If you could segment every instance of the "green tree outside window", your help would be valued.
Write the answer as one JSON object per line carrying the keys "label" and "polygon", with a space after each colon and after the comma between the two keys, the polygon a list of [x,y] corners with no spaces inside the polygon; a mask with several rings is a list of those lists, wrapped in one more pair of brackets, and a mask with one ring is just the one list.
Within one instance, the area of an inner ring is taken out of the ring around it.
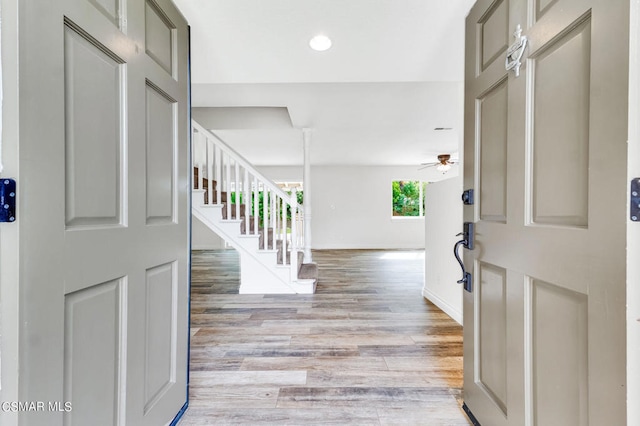
{"label": "green tree outside window", "polygon": [[408,181],[392,181],[392,215],[402,217],[413,217],[424,216],[424,195],[426,186],[426,182]]}

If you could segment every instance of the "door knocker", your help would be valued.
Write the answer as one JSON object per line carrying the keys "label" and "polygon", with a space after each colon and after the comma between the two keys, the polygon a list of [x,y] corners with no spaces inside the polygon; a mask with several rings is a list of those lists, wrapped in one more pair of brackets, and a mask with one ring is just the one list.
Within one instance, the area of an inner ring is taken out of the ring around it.
{"label": "door knocker", "polygon": [[519,24],[513,34],[516,40],[508,49],[506,53],[505,65],[506,71],[515,70],[515,76],[519,77],[520,72],[521,60],[523,56],[525,50],[527,46],[528,40],[526,36],[522,36],[522,29]]}

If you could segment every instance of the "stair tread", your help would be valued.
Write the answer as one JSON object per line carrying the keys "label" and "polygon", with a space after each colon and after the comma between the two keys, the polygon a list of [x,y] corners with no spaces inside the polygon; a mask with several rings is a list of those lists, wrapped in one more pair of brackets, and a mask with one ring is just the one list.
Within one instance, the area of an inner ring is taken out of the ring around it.
{"label": "stair tread", "polygon": [[298,277],[300,279],[317,279],[318,277],[318,265],[315,263],[306,263],[308,264],[303,264],[301,265],[299,270]]}
{"label": "stair tread", "polygon": [[260,235],[256,234],[242,234],[238,236],[238,238],[255,239],[260,239]]}
{"label": "stair tread", "polygon": [[263,254],[268,253],[273,254],[273,253],[277,254],[278,252],[279,251],[274,249],[268,248],[266,249],[260,248],[259,247],[258,254]]}

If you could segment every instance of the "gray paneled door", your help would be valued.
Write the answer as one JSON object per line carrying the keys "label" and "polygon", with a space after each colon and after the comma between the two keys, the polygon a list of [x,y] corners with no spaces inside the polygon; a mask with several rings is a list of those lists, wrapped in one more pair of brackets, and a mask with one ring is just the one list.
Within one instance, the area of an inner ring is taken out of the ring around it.
{"label": "gray paneled door", "polygon": [[[473,274],[473,293],[464,293],[464,401],[482,425],[625,425],[625,244],[629,2],[604,0],[478,0],[467,19],[466,37],[465,154],[465,188],[475,188],[476,204],[465,208],[465,221],[476,222],[476,249],[465,253],[465,263]],[[506,54],[519,24],[528,40],[519,75],[505,69]]]}
{"label": "gray paneled door", "polygon": [[188,184],[188,30],[186,22],[169,0],[20,0],[20,161],[18,218],[21,328],[20,333],[20,400],[69,403],[70,411],[21,412],[20,419],[30,425],[162,425],[172,420],[186,401],[188,322],[189,219]]}

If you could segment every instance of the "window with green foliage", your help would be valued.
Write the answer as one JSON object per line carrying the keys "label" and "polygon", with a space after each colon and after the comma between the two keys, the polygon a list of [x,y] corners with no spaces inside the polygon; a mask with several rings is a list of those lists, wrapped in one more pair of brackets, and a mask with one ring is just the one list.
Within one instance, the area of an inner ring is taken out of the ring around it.
{"label": "window with green foliage", "polygon": [[427,182],[403,180],[405,181],[392,181],[392,215],[395,217],[420,217],[424,216],[424,195]]}

